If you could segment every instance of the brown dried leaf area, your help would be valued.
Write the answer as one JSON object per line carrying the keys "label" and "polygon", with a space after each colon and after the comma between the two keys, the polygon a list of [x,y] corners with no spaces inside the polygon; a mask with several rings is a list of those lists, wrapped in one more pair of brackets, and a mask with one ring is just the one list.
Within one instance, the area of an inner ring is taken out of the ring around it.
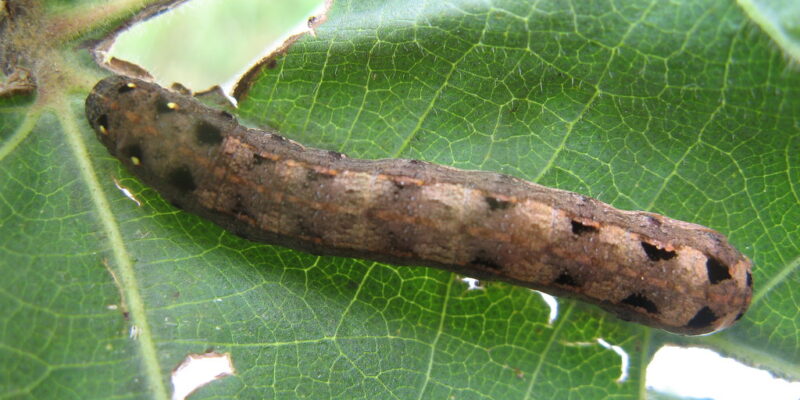
{"label": "brown dried leaf area", "polygon": [[64,61],[58,54],[57,49],[62,42],[58,40],[59,30],[54,21],[44,16],[41,4],[31,1],[9,1],[2,4],[3,8],[0,15],[0,65],[5,76],[0,85],[0,96],[39,93],[39,102],[47,102],[46,92],[42,88],[54,88],[65,82],[67,78],[60,68],[55,68],[54,65],[63,65]]}
{"label": "brown dried leaf area", "polygon": [[244,238],[319,254],[353,257],[403,265],[436,267],[478,278],[499,280],[593,303],[624,319],[682,334],[707,334],[725,328],[737,321],[748,307],[752,293],[751,262],[730,245],[722,235],[705,227],[651,213],[624,211],[578,194],[545,187],[505,175],[489,172],[460,170],[411,159],[359,160],[338,153],[305,147],[274,132],[245,129],[227,114],[203,106],[191,99],[145,82],[113,76],[100,82],[86,101],[87,117],[105,146],[135,174],[178,207],[208,219]]}
{"label": "brown dried leaf area", "polygon": [[121,5],[101,5],[71,8],[65,13],[48,13],[41,1],[29,0],[8,0],[0,2],[0,88],[0,97],[8,97],[18,95],[36,95],[35,107],[47,107],[64,101],[66,93],[74,91],[87,91],[97,79],[87,73],[85,66],[78,63],[74,56],[80,49],[81,45],[69,43],[85,33],[101,25],[115,14],[128,11]]}

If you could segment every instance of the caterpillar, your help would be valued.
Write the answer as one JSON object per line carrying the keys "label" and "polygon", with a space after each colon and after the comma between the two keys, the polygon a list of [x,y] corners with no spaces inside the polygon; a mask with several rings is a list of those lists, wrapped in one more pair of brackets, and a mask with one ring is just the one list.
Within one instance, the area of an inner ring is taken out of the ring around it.
{"label": "caterpillar", "polygon": [[354,257],[400,265],[436,267],[477,278],[501,281],[593,303],[625,320],[685,335],[707,334],[729,327],[745,313],[752,295],[751,262],[721,234],[706,227],[647,212],[620,210],[587,196],[543,186],[499,173],[461,170],[417,160],[397,159],[370,160],[354,159],[337,152],[305,147],[272,131],[244,127],[229,113],[206,107],[194,99],[136,79],[113,76],[98,82],[85,102],[86,117],[102,144],[136,176],[177,207],[205,218],[246,239],[283,246],[315,254]]}

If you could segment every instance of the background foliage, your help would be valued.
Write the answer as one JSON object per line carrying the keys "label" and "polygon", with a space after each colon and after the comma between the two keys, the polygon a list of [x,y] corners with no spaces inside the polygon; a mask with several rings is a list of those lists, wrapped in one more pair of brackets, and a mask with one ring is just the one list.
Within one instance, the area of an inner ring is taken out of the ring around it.
{"label": "background foliage", "polygon": [[[320,257],[243,241],[202,220],[176,210],[130,176],[96,141],[83,116],[83,99],[102,74],[79,43],[104,35],[141,6],[135,2],[7,2],[0,27],[4,73],[20,65],[37,77],[37,93],[0,97],[0,330],[0,396],[19,398],[167,398],[169,373],[188,353],[231,352],[238,373],[199,390],[195,397],[420,398],[645,398],[643,375],[652,352],[666,341],[707,346],[795,379],[800,378],[798,331],[799,229],[800,77],[784,54],[751,18],[753,9],[722,1],[624,2],[337,1],[315,37],[305,37],[256,78],[249,94],[240,103],[239,115],[251,123],[273,126],[301,143],[342,151],[352,156],[417,158],[463,168],[494,170],[595,197],[621,208],[648,210],[717,228],[754,261],[755,297],[750,311],[734,328],[709,337],[683,338],[617,320],[592,307],[561,299],[560,317],[551,325],[546,322],[549,311],[536,293],[498,283],[474,292],[450,273],[425,268],[402,268],[350,259]],[[618,384],[619,357],[595,344],[600,337],[631,354],[630,379]],[[115,188],[114,177],[143,203],[139,207]]]}

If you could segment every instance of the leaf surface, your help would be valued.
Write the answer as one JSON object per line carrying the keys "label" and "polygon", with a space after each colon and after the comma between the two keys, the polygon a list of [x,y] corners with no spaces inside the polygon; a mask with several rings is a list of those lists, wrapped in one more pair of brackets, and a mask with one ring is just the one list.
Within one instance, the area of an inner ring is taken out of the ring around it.
{"label": "leaf surface", "polygon": [[[201,219],[179,211],[129,175],[96,140],[83,117],[83,99],[101,74],[77,43],[102,35],[139,5],[114,2],[115,12],[86,13],[88,24],[55,32],[57,40],[43,47],[44,35],[19,48],[35,60],[49,60],[75,79],[50,80],[45,67],[29,62],[39,85],[36,96],[17,95],[0,98],[0,273],[0,393],[23,398],[167,398],[170,372],[188,353],[230,352],[238,373],[203,388],[192,397],[423,398],[644,398],[644,367],[661,342],[680,342],[709,347],[798,380],[800,308],[795,290],[800,279],[800,203],[797,186],[800,181],[800,78],[781,53],[735,3],[711,1],[663,2],[494,2],[338,1],[314,37],[305,37],[255,79],[238,112],[245,121],[273,127],[302,143],[367,158],[415,158],[463,168],[490,170],[589,195],[624,209],[642,209],[709,226],[724,233],[754,261],[755,298],[745,318],[728,331],[708,337],[682,338],[621,321],[592,307],[561,299],[558,319],[548,325],[549,309],[536,293],[496,282],[474,291],[452,274],[434,269],[397,267],[351,259],[321,257],[244,241]],[[87,2],[52,2],[37,17],[65,19],[94,4]],[[597,343],[599,337],[630,354],[629,379],[619,384],[620,358]],[[142,203],[138,205],[116,189],[114,178]]]}

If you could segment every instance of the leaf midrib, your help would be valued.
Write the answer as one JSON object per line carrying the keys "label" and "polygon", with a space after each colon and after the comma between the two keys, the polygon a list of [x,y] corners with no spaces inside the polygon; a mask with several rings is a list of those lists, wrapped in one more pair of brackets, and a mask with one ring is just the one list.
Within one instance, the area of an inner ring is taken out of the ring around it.
{"label": "leaf midrib", "polygon": [[138,328],[138,335],[135,340],[141,357],[141,363],[148,386],[153,398],[165,400],[169,398],[167,390],[161,377],[161,370],[153,337],[148,320],[145,306],[136,277],[132,260],[125,244],[117,222],[105,193],[99,181],[97,172],[90,160],[89,153],[78,126],[75,115],[65,102],[61,102],[55,111],[64,131],[67,142],[73,153],[81,174],[81,178],[85,183],[89,192],[92,203],[98,214],[99,221],[110,245],[113,259],[112,267],[116,266],[116,270],[120,279],[121,291],[125,296],[126,306],[130,316],[131,328]]}

